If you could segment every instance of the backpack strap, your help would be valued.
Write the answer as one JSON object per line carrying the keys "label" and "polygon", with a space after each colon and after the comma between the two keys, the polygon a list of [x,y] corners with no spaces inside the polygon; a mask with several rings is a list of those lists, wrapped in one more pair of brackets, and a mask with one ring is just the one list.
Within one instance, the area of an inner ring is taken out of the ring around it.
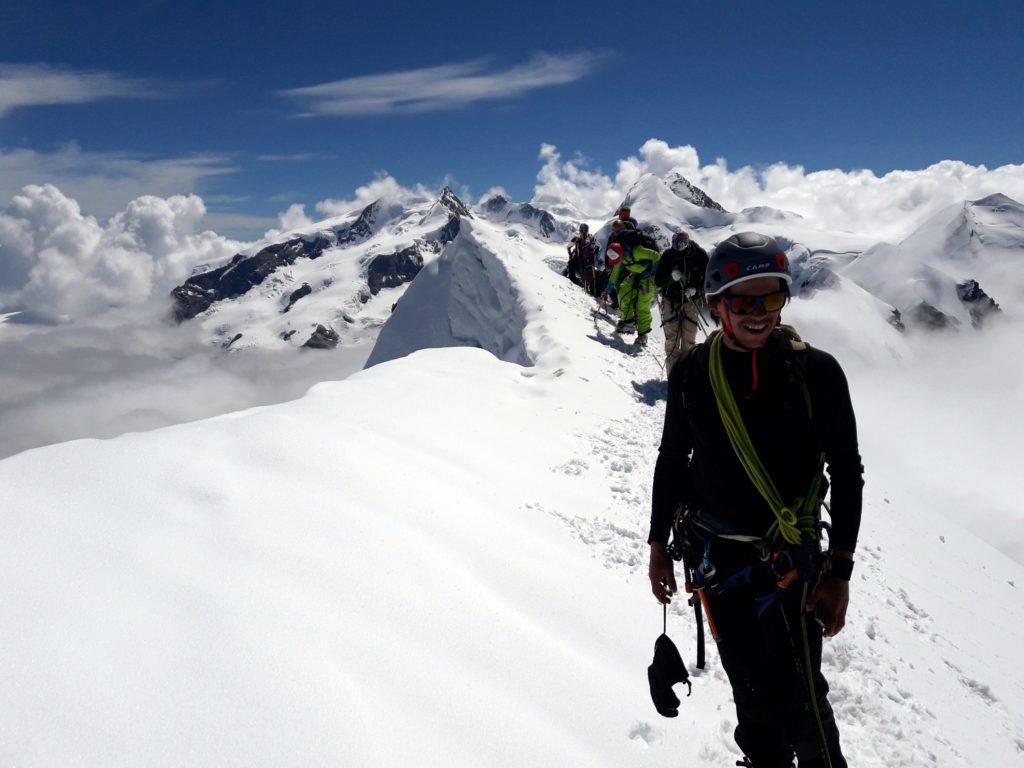
{"label": "backpack strap", "polygon": [[797,382],[801,389],[809,422],[813,418],[813,410],[810,392],[806,380],[806,372],[807,352],[810,348],[809,344],[803,340],[793,326],[779,323],[778,329],[788,338],[793,355],[793,359]]}

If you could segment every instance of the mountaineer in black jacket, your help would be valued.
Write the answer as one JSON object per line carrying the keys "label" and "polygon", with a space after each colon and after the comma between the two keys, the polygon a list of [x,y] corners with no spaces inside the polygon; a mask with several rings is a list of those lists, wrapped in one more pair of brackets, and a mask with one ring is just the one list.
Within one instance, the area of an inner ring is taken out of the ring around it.
{"label": "mountaineer in black jacket", "polygon": [[595,293],[595,261],[599,252],[599,245],[595,237],[589,233],[589,226],[585,223],[580,223],[577,236],[575,234],[567,247],[568,253],[568,260],[566,270],[563,274],[573,282],[584,287],[586,291],[592,295],[600,295]]}
{"label": "mountaineer in black jacket", "polygon": [[670,372],[678,357],[694,346],[700,315],[699,302],[703,302],[703,287],[708,259],[707,253],[683,231],[673,234],[672,247],[662,254],[655,275],[655,284],[660,290],[661,298],[659,304],[662,325],[665,335],[666,373]]}
{"label": "mountaineer in black jacket", "polygon": [[[854,415],[845,376],[834,358],[778,330],[791,279],[787,259],[772,237],[742,232],[719,244],[711,256],[704,285],[713,316],[725,328],[684,355],[670,373],[664,430],[655,471],[650,535],[650,581],[656,598],[666,604],[677,591],[672,556],[683,557],[687,582],[697,593],[731,684],[738,717],[735,739],[753,768],[790,768],[795,754],[802,768],[845,768],[836,722],[827,699],[828,685],[821,671],[822,637],[836,635],[844,625],[862,502],[862,472]],[[831,488],[829,552],[819,551],[820,505],[827,485],[821,469],[827,463]]]}

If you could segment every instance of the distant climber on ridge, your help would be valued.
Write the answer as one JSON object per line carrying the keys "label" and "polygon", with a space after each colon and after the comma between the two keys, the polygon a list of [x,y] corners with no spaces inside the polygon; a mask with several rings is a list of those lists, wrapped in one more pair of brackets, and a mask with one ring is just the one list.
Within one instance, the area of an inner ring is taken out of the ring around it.
{"label": "distant climber on ridge", "polygon": [[609,246],[608,251],[621,251],[622,260],[611,273],[608,285],[608,293],[617,297],[621,319],[614,330],[617,334],[637,332],[636,345],[645,346],[652,323],[651,304],[654,300],[655,292],[653,279],[659,257],[657,243],[649,235],[627,227],[612,237],[613,242]]}
{"label": "distant climber on ridge", "polygon": [[637,220],[631,216],[631,206],[623,204],[616,213],[617,219],[626,223],[631,224],[633,229],[637,229],[639,228]]}
{"label": "distant climber on ridge", "polygon": [[655,284],[660,289],[661,297],[659,307],[662,325],[665,333],[666,375],[670,372],[677,359],[694,345],[701,316],[699,303],[703,303],[703,287],[708,259],[707,253],[683,231],[673,234],[672,247],[662,253],[655,276]]}
{"label": "distant climber on ridge", "polygon": [[580,223],[578,232],[567,247],[569,256],[566,275],[572,282],[583,286],[591,295],[598,296],[601,294],[595,294],[595,261],[599,253],[599,245],[595,237],[589,233],[589,226],[585,223]]}

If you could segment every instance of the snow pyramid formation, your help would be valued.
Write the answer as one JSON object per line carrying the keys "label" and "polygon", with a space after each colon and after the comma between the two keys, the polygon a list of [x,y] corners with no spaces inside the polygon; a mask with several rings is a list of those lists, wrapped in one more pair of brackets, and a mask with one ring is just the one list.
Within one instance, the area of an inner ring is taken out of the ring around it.
{"label": "snow pyramid formation", "polygon": [[368,361],[368,366],[405,356],[419,349],[439,347],[478,347],[491,353],[497,358],[522,365],[532,365],[523,337],[526,321],[518,286],[513,283],[504,265],[474,234],[475,228],[485,226],[474,223],[466,224],[455,242],[446,250],[444,257],[433,264],[410,287],[381,333]]}

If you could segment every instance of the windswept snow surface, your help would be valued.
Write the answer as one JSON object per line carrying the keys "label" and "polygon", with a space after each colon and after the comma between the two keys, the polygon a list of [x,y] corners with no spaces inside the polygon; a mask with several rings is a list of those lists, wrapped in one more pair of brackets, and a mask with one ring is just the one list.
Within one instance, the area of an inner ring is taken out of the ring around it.
{"label": "windswept snow surface", "polygon": [[[427,766],[725,766],[736,761],[730,692],[713,648],[676,720],[661,720],[650,703],[645,672],[662,619],[645,578],[650,481],[665,407],[657,330],[649,351],[634,354],[555,269],[563,248],[473,220],[433,267],[420,273],[392,318],[396,328],[425,328],[412,355],[382,332],[380,363],[346,380],[317,385],[301,400],[105,441],[78,441],[37,449],[0,461],[0,570],[0,761],[10,765]],[[908,464],[905,453],[916,441],[887,428],[894,402],[876,372],[895,350],[867,344],[850,354],[840,323],[819,323],[831,301],[864,302],[852,283],[811,292],[786,310],[810,342],[831,348],[850,373],[868,470],[864,522],[847,629],[826,644],[825,663],[849,761],[854,767],[1014,765],[1024,758],[1024,675],[1018,657],[1024,638],[1024,568],[953,521],[960,500],[921,497],[933,470]],[[668,627],[689,663],[693,659],[692,613],[677,600]],[[503,361],[487,343],[514,339]]]}

